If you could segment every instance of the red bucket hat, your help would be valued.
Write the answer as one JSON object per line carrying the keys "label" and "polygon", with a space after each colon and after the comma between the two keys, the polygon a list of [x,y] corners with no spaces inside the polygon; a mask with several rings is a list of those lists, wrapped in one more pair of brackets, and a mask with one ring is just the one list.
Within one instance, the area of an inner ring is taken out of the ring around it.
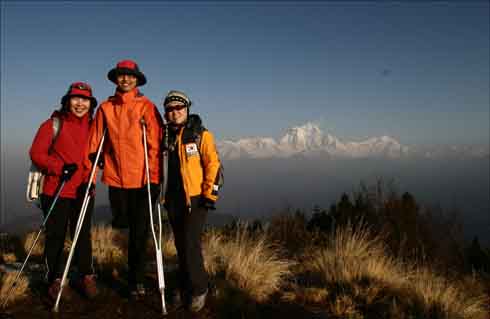
{"label": "red bucket hat", "polygon": [[139,69],[138,65],[134,61],[130,60],[123,60],[117,63],[116,67],[109,71],[107,76],[110,81],[117,84],[116,80],[119,75],[124,74],[129,74],[134,75],[137,79],[137,86],[141,86],[146,84],[146,78],[142,72]]}
{"label": "red bucket hat", "polygon": [[68,101],[69,98],[73,96],[79,96],[84,97],[90,99],[91,103],[91,108],[95,108],[97,106],[97,102],[96,98],[92,95],[92,88],[87,84],[83,82],[75,82],[70,85],[68,90],[66,94],[62,97],[61,102],[62,105],[65,105]]}

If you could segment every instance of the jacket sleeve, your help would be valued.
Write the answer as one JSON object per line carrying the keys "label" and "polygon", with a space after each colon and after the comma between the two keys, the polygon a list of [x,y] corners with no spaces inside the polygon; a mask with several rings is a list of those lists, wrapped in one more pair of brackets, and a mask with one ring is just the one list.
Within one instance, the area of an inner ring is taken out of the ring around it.
{"label": "jacket sleeve", "polygon": [[104,128],[104,115],[100,106],[96,112],[95,117],[91,124],[87,146],[85,151],[83,160],[84,174],[83,178],[84,182],[88,182],[89,177],[92,167],[92,163],[89,158],[89,155],[97,152],[99,144],[103,134]]}
{"label": "jacket sleeve", "polygon": [[212,133],[208,131],[204,131],[202,134],[202,138],[200,150],[204,174],[203,173],[202,195],[210,200],[215,201],[218,199],[218,188],[220,181],[220,175],[221,165]]}
{"label": "jacket sleeve", "polygon": [[62,170],[64,163],[60,156],[59,156],[54,152],[49,152],[53,139],[54,135],[53,128],[53,122],[51,118],[42,124],[38,130],[31,147],[29,152],[32,162],[47,175],[61,175]]}
{"label": "jacket sleeve", "polygon": [[161,148],[160,148],[162,137],[162,131],[163,123],[162,118],[156,106],[151,103],[146,109],[144,116],[147,127],[148,160],[149,164],[150,180],[151,183],[160,183],[162,175],[161,168],[161,159]]}

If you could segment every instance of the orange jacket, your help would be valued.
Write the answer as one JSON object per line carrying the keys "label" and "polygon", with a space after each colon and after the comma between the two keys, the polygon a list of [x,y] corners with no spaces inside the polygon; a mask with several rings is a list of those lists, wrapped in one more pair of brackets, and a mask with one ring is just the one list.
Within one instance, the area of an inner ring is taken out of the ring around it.
{"label": "orange jacket", "polygon": [[202,135],[199,148],[193,143],[186,144],[182,143],[183,129],[178,133],[177,141],[181,175],[187,203],[190,208],[191,204],[191,197],[197,196],[201,195],[213,201],[218,200],[217,196],[221,165],[214,141],[212,133],[206,130],[202,132]]}
{"label": "orange jacket", "polygon": [[[118,91],[101,104],[96,113],[89,139],[88,154],[96,153],[105,127],[107,128],[102,155],[104,163],[102,182],[110,186],[122,188],[140,188],[146,185],[146,174],[141,120],[143,117],[146,123],[148,155],[150,178],[151,183],[160,183],[161,177],[161,167],[160,144],[162,128],[162,119],[155,105],[135,88],[132,92],[123,93]],[[92,164],[87,156],[84,164],[91,169]]]}

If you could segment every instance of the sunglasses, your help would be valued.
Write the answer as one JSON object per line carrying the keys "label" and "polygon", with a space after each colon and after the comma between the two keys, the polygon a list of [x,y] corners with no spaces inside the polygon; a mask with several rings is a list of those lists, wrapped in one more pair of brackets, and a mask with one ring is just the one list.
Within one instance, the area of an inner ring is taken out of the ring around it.
{"label": "sunglasses", "polygon": [[173,111],[179,111],[187,107],[186,105],[179,105],[171,107],[166,107],[165,110],[166,113],[169,113]]}

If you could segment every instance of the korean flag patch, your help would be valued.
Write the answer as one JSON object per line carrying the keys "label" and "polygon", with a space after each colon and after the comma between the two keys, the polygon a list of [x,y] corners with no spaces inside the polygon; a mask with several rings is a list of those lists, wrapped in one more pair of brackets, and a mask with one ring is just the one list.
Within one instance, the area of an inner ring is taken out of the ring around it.
{"label": "korean flag patch", "polygon": [[195,156],[198,155],[198,151],[197,144],[195,143],[185,144],[186,153],[187,157]]}

